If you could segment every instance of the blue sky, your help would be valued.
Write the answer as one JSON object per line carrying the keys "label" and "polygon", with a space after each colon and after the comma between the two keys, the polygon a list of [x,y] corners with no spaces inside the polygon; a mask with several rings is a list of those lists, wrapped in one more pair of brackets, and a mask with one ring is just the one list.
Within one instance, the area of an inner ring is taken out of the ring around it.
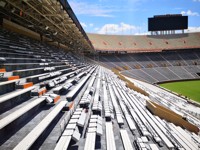
{"label": "blue sky", "polygon": [[147,34],[147,18],[155,15],[172,14],[178,14],[182,13],[184,15],[189,15],[189,28],[188,32],[200,31],[200,0],[68,0],[68,1],[77,17],[82,25],[86,32],[92,33],[107,34]]}

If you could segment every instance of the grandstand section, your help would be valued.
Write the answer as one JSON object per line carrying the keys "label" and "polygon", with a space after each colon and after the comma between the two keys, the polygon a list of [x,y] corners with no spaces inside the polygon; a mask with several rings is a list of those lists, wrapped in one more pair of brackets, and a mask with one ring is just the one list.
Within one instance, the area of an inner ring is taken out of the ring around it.
{"label": "grandstand section", "polygon": [[147,52],[149,53],[141,53],[115,54],[99,55],[99,62],[106,67],[112,69],[114,68],[120,70],[122,74],[133,78],[151,83],[155,83],[174,80],[174,81],[178,80],[193,79],[199,79],[200,77],[198,74],[200,71],[200,61],[199,57],[200,53],[198,50],[180,50],[178,51],[169,51],[153,53]]}
{"label": "grandstand section", "polygon": [[[80,150],[85,149],[117,149],[121,150],[126,149],[148,149],[155,147],[162,150],[178,148],[197,148],[199,144],[199,136],[185,129],[180,128],[171,122],[167,122],[153,115],[146,106],[146,100],[151,100],[178,114],[184,118],[186,114],[186,122],[190,122],[195,128],[195,132],[198,132],[200,125],[199,119],[200,115],[197,107],[188,103],[188,107],[182,107],[182,103],[186,104],[188,102],[173,95],[168,99],[177,99],[176,109],[182,110],[177,112],[174,108],[167,104],[166,100],[158,100],[163,93],[155,94],[150,89],[145,89],[147,96],[132,90],[132,88],[122,80],[117,78],[115,74],[106,68],[95,65],[90,62],[83,62],[81,57],[57,47],[45,44],[21,35],[16,34],[1,28],[1,51],[0,56],[2,59],[1,66],[0,99],[1,103],[0,108],[0,149],[76,149]],[[138,86],[141,91],[145,87]],[[183,133],[188,139],[182,138]],[[143,62],[144,67],[148,62]],[[139,56],[135,59],[140,60]],[[16,37],[13,39],[13,33]],[[188,140],[187,144],[183,143]],[[9,42],[11,38],[13,42]],[[192,110],[196,110],[195,114]]]}
{"label": "grandstand section", "polygon": [[196,32],[198,33],[179,34],[161,35],[137,35],[139,36],[131,35],[108,35],[92,34],[88,34],[88,36],[90,40],[94,46],[95,50],[96,50],[103,53],[123,53],[150,52],[159,52],[167,50],[188,49],[196,49],[200,48],[200,42],[199,44],[200,38],[200,33]]}
{"label": "grandstand section", "polygon": [[[97,61],[90,59],[95,57],[84,57],[84,53],[98,52],[97,44],[91,45],[90,35],[85,33],[67,1],[63,0],[24,0],[20,1],[12,0],[0,0],[0,16],[2,21],[0,25],[0,149],[5,150],[38,150],[84,150],[130,150],[134,149],[143,150],[169,150],[180,149],[197,150],[200,146],[200,107],[184,99],[152,85],[146,86],[143,81],[154,83],[165,81],[188,79],[199,79],[200,66],[199,39],[199,33],[190,34],[147,37],[148,36],[109,36],[101,35],[95,37],[105,37],[103,44],[110,53],[120,49],[120,54],[114,54],[100,53]],[[127,38],[136,39],[133,43],[134,53],[127,54],[128,50],[133,51]],[[142,81],[134,80],[122,75],[124,74],[133,77]],[[174,51],[162,51],[167,42],[166,50],[173,48]],[[154,44],[158,45],[152,49],[148,47]],[[191,50],[180,50],[185,43],[185,49]],[[101,43],[101,38],[94,43]],[[124,47],[125,42],[130,46]],[[145,53],[136,53],[140,50]],[[147,40],[147,45],[142,41]],[[117,43],[111,43],[116,39]]]}

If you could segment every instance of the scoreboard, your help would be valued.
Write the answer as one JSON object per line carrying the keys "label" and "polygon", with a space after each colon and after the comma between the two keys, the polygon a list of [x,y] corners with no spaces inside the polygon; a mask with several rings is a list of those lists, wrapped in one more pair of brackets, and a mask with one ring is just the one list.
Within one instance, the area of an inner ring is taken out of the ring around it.
{"label": "scoreboard", "polygon": [[148,18],[148,31],[158,31],[175,30],[179,30],[188,29],[188,16],[183,16],[180,14],[176,15],[165,15],[155,16],[152,18]]}

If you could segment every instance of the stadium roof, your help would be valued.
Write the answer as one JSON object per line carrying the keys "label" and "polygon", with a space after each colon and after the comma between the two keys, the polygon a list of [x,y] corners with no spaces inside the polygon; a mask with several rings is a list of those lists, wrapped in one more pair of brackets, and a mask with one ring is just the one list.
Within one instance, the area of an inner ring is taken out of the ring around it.
{"label": "stadium roof", "polygon": [[93,47],[88,38],[86,34],[75,15],[71,8],[66,0],[0,0],[1,4],[0,13],[4,15],[4,17],[8,18],[17,23],[23,26],[43,35],[53,40],[68,46],[69,49],[74,50],[93,50]]}
{"label": "stadium roof", "polygon": [[92,34],[88,34],[88,36],[92,43],[96,51],[117,51],[138,52],[158,52],[164,50],[190,49],[199,48],[200,48],[200,33],[187,33],[189,34],[184,34],[164,35],[144,35],[140,36],[132,35],[108,35]]}

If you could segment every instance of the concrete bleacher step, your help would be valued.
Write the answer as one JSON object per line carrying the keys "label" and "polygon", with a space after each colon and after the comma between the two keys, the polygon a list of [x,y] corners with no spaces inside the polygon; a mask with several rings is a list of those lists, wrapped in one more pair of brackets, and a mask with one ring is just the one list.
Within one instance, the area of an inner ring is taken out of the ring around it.
{"label": "concrete bleacher step", "polygon": [[34,143],[37,139],[50,124],[54,119],[60,112],[66,104],[67,102],[65,101],[61,101],[61,102],[57,104],[53,110],[36,126],[25,138],[24,136],[24,139],[19,143],[17,145],[14,149],[15,150],[26,150],[30,148]]}
{"label": "concrete bleacher step", "polygon": [[8,71],[20,70],[25,69],[37,68],[42,66],[46,66],[48,65],[37,63],[5,63],[0,66],[3,67]]}
{"label": "concrete bleacher step", "polygon": [[[7,57],[22,58],[28,58],[26,59],[31,58],[37,58],[38,59],[38,57],[35,57],[35,55],[25,54],[21,54],[10,52],[0,52],[0,57]],[[41,56],[43,57],[39,57],[39,58],[44,59],[52,59],[52,57],[48,56]]]}
{"label": "concrete bleacher step", "polygon": [[20,77],[18,76],[8,76],[10,77],[6,77],[0,78],[0,81],[8,81],[20,79]]}
{"label": "concrete bleacher step", "polygon": [[12,113],[8,115],[2,119],[0,121],[0,130],[10,123],[17,119],[18,118],[23,115],[27,112],[29,111],[36,106],[44,101],[46,99],[43,97],[41,97],[32,101],[26,105],[18,109]]}
{"label": "concrete bleacher step", "polygon": [[19,75],[21,78],[34,75],[41,74],[45,72],[43,67],[41,68],[35,68],[27,69],[17,70],[13,71],[13,75]]}
{"label": "concrete bleacher step", "polygon": [[42,88],[32,90],[31,93],[32,96],[40,96],[44,95],[47,91],[46,87],[42,87]]}
{"label": "concrete bleacher step", "polygon": [[3,57],[6,59],[6,63],[41,63],[42,62],[41,59],[33,58],[17,58],[7,57]]}
{"label": "concrete bleacher step", "polygon": [[62,70],[63,72],[64,73],[65,73],[71,70],[68,65],[61,65],[61,66],[45,67],[41,67],[41,66],[37,68],[25,69],[15,70],[13,71],[13,75],[19,75],[21,78],[31,76],[36,77],[37,75],[40,76],[40,74],[44,74],[48,72],[57,71],[58,71]]}
{"label": "concrete bleacher step", "polygon": [[20,84],[15,87],[18,89],[25,89],[30,87],[33,86],[33,82],[29,82],[21,84]]}
{"label": "concrete bleacher step", "polygon": [[10,92],[0,96],[0,113],[1,113],[8,110],[13,107],[13,106],[18,104],[28,99],[29,97],[30,99],[31,90],[32,90],[36,87],[32,86],[25,89],[22,89],[16,90],[12,92]]}
{"label": "concrete bleacher step", "polygon": [[15,79],[17,80],[12,80],[8,81],[0,82],[0,95],[2,95],[10,92],[15,90],[15,85],[18,80],[19,82],[19,79]]}

